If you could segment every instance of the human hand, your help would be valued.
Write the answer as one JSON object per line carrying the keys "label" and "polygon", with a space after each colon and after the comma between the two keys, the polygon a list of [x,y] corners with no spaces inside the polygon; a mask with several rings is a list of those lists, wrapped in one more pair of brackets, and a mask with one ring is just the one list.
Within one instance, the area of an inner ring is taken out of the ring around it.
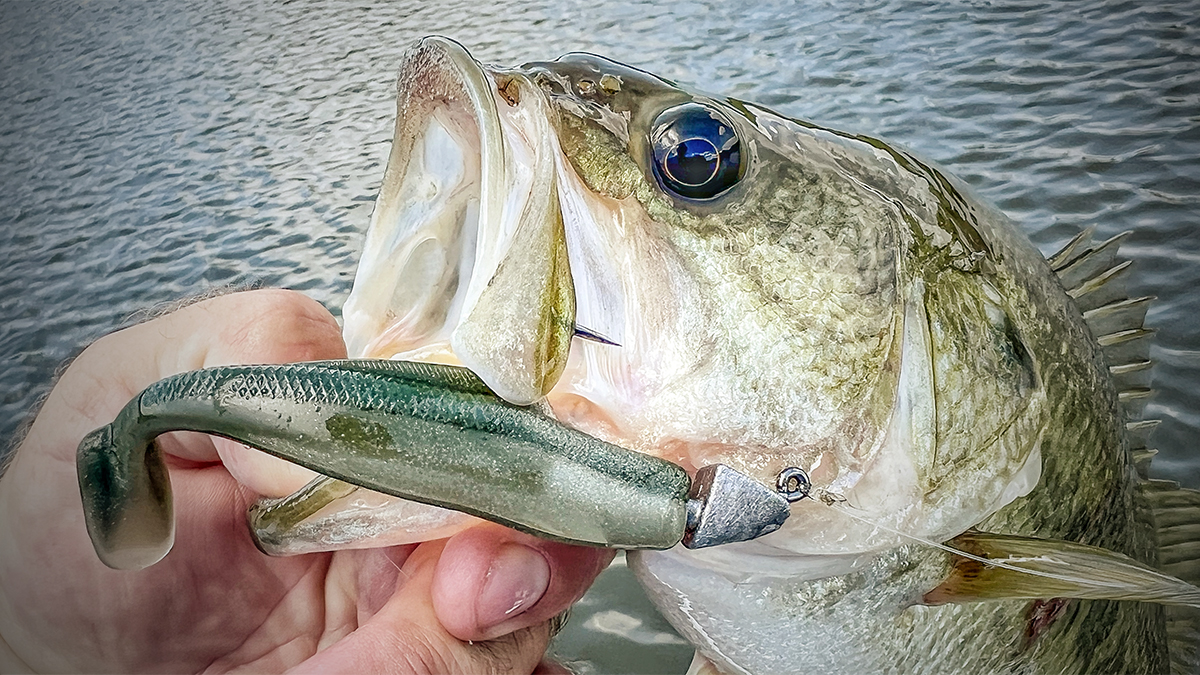
{"label": "human hand", "polygon": [[224,439],[184,432],[159,437],[172,482],[177,523],[175,547],[159,564],[137,572],[110,570],[98,560],[86,532],[75,470],[76,448],[83,435],[108,422],[144,387],[168,375],[208,366],[345,358],[345,348],[334,320],[317,302],[288,291],[254,291],[217,297],[105,337],[86,349],[62,376],[42,408],[0,486],[0,670],[92,672],[273,671],[316,672],[530,672],[538,667],[550,636],[549,620],[573,603],[611,559],[612,552],[553,543],[490,524],[475,526],[445,540],[381,549],[271,558],[257,551],[246,526],[246,510],[262,494],[280,497],[308,481],[306,471]]}

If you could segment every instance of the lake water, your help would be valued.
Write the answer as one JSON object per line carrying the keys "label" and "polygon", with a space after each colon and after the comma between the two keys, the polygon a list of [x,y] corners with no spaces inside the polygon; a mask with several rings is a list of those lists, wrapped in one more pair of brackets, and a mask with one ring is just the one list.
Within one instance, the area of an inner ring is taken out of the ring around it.
{"label": "lake water", "polygon": [[[1147,414],[1162,418],[1153,473],[1200,489],[1200,84],[1200,3],[1192,2],[688,2],[366,2],[260,2],[205,0],[184,3],[4,0],[0,8],[0,428],[6,439],[45,389],[59,363],[142,308],[228,284],[254,283],[303,290],[337,313],[349,287],[390,141],[395,71],[404,48],[421,35],[439,33],[458,39],[483,61],[512,64],[578,50],[595,52],[709,91],[756,101],[819,124],[886,138],[941,163],[1022,224],[1042,251],[1051,252],[1084,226],[1096,225],[1099,238],[1134,229],[1122,251],[1136,263],[1131,292],[1158,296],[1147,323],[1160,331],[1154,349],[1157,395]],[[683,673],[691,651],[664,625],[619,565],[605,574],[577,610],[555,650],[582,671]]]}

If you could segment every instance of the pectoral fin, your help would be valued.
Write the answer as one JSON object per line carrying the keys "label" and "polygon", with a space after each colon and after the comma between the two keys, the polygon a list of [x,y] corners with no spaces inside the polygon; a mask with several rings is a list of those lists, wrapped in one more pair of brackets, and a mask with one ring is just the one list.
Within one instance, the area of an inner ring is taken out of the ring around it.
{"label": "pectoral fin", "polygon": [[722,673],[708,658],[704,656],[698,651],[696,651],[690,664],[686,675],[722,675]]}
{"label": "pectoral fin", "polygon": [[956,555],[949,577],[924,596],[924,604],[935,605],[993,600],[1062,598],[1128,600],[1200,607],[1200,589],[1175,577],[1165,574],[1122,554],[1104,549],[1070,542],[974,532],[968,532],[946,543],[951,547],[995,562],[987,563]]}

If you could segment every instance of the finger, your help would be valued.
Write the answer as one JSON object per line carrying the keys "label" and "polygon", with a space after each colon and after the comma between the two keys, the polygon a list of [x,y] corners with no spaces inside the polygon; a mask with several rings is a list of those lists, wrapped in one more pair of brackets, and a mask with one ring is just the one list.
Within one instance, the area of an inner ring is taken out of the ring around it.
{"label": "finger", "polygon": [[[30,435],[44,440],[44,445],[67,460],[79,438],[96,427],[111,421],[127,401],[148,385],[164,377],[198,368],[243,363],[277,363],[345,357],[346,352],[335,320],[323,306],[301,294],[283,290],[261,290],[224,295],[191,305],[175,312],[101,338],[82,353],[62,377]],[[222,438],[214,444],[208,436],[182,433],[164,436],[160,445],[169,456],[195,462],[223,461],[237,480],[256,492],[274,496],[286,495],[313,479],[312,472]]]}
{"label": "finger", "polygon": [[[234,364],[264,364],[345,358],[346,352],[336,321],[322,305],[300,293],[272,289],[227,295],[193,305],[166,317],[163,325],[154,327],[154,335],[162,338],[163,359],[159,378],[193,369]],[[220,459],[234,479],[260,495],[279,497],[295,492],[317,475],[307,469],[230,440],[219,438],[208,439],[198,434],[177,434],[163,445],[165,452],[197,461]],[[214,448],[218,457],[210,456]]]}
{"label": "finger", "polygon": [[438,618],[451,634],[462,640],[487,640],[545,622],[566,609],[583,595],[594,579],[611,561],[615,554],[612,550],[574,546],[548,541],[495,525],[489,524],[471,528],[449,539],[437,566],[432,593]]}
{"label": "finger", "polygon": [[[245,527],[244,493],[221,471],[171,472],[178,518],[175,554],[155,568],[136,574],[115,572],[102,566],[87,535],[75,466],[76,447],[85,434],[109,422],[143,388],[165,376],[208,365],[340,357],[346,354],[334,320],[319,304],[291,291],[261,291],[221,296],[102,338],[78,356],[55,386],[0,485],[0,577],[4,579],[6,616],[0,616],[0,632],[19,638],[25,652],[40,655],[40,668],[59,670],[127,670],[155,654],[197,654],[193,645],[160,646],[151,636],[164,635],[181,626],[217,625],[225,636],[254,633],[277,588],[306,573],[303,562],[265,561],[252,546]],[[218,454],[208,436],[182,434],[163,439],[162,447],[198,461],[216,461]],[[267,601],[224,617],[211,601],[244,597],[248,594]],[[103,647],[110,644],[123,646],[117,653]],[[252,585],[240,583],[243,577],[255,577]]]}
{"label": "finger", "polygon": [[321,304],[300,293],[281,289],[265,289],[225,295],[201,302],[133,329],[144,328],[160,359],[159,377],[204,367],[251,363],[284,363],[322,359],[345,358],[346,352],[336,321]]}
{"label": "finger", "polygon": [[549,640],[549,629],[545,623],[513,633],[492,641],[464,642],[448,632],[439,622],[432,605],[431,590],[439,558],[444,551],[445,541],[421,544],[410,554],[397,575],[399,588],[379,610],[356,629],[295,668],[293,673],[351,673],[374,672],[423,673],[530,673],[538,666]]}
{"label": "finger", "polygon": [[30,432],[51,441],[76,441],[99,424],[108,423],[139,390],[164,377],[203,367],[239,363],[273,363],[345,357],[345,348],[333,317],[320,304],[298,293],[281,290],[263,290],[224,295],[191,305],[173,313],[102,337],[83,351],[62,376]]}
{"label": "finger", "polygon": [[280,498],[296,492],[316,478],[318,474],[311,470],[265,453],[251,447],[224,438],[213,438],[212,442],[222,463],[236,481],[261,496],[273,498]]}

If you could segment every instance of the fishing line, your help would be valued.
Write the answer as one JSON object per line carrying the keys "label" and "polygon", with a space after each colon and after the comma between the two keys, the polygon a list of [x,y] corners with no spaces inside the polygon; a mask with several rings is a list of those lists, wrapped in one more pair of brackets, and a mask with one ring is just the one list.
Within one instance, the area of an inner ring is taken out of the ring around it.
{"label": "fishing line", "polygon": [[[981,563],[990,567],[997,567],[1019,573],[1046,578],[1073,584],[1080,584],[1110,588],[1125,588],[1128,584],[1116,582],[1104,582],[1092,579],[1073,577],[1016,566],[1004,561],[980,556],[940,543],[898,530],[855,513],[854,508],[847,503],[844,497],[822,490],[818,496],[818,501],[854,519],[893,534]],[[1068,564],[1049,558],[1038,558],[1046,562],[1063,565]]]}

